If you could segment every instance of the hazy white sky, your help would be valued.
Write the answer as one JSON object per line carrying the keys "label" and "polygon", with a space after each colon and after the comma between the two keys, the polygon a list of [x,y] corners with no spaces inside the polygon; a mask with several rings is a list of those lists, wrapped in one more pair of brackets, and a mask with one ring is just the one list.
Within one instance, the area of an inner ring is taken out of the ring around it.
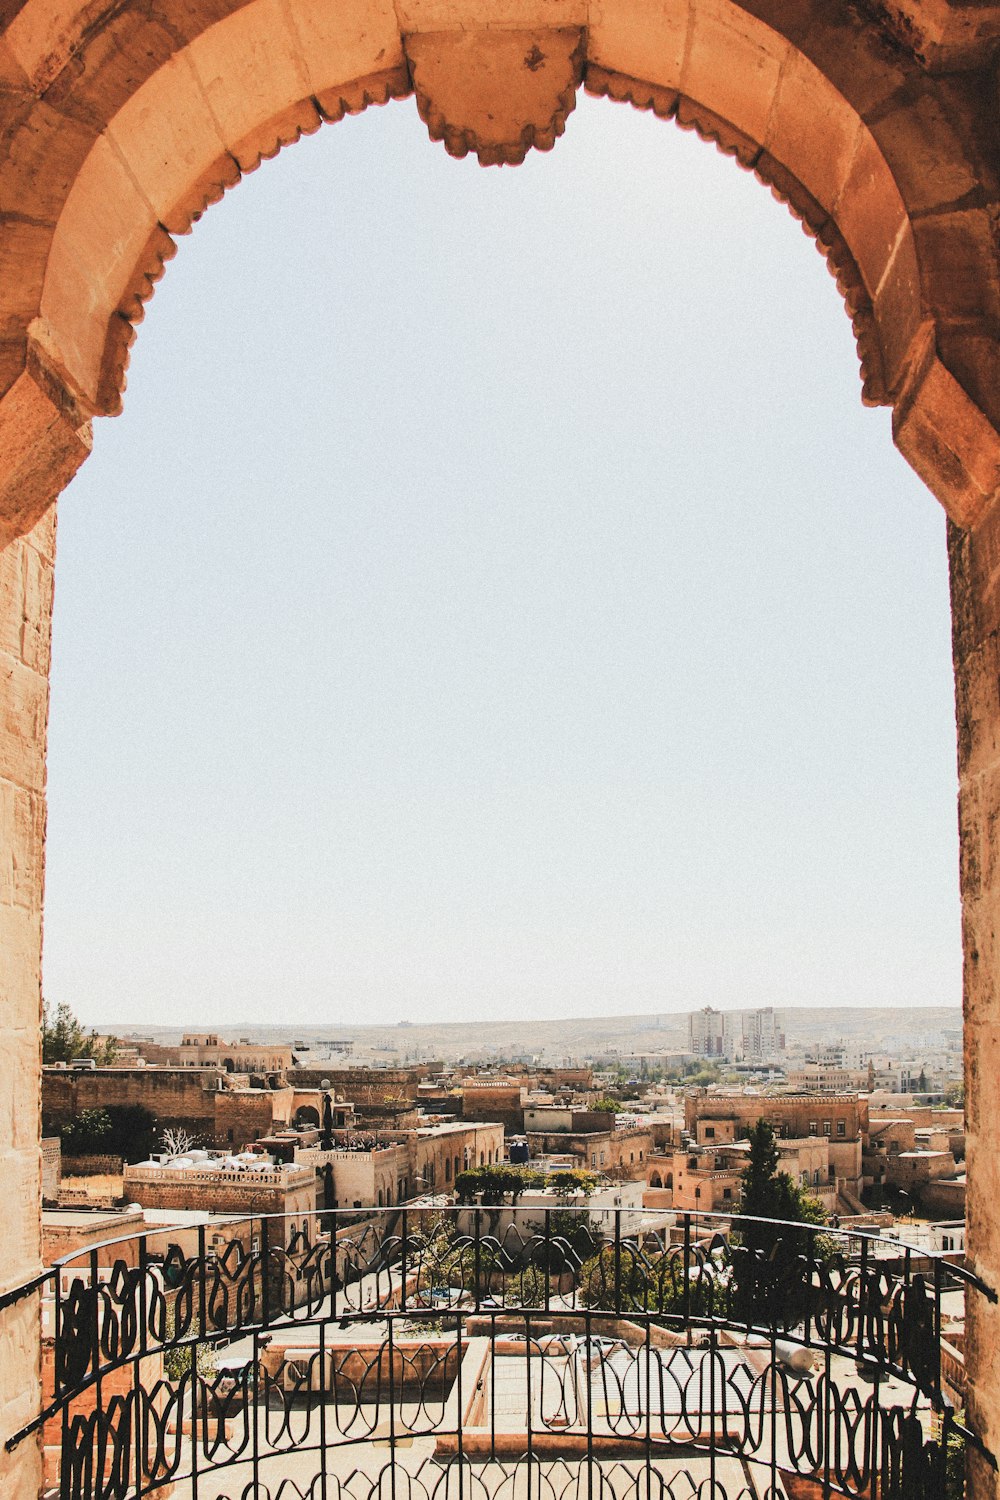
{"label": "hazy white sky", "polygon": [[954,740],[943,514],[891,447],[888,412],[863,410],[851,326],[821,256],[758,182],[695,138],[619,105],[582,99],[555,151],[508,171],[455,162],[429,141],[410,100],[322,130],[246,179],[184,241],[139,330],[123,417],[99,425],[94,455],[61,502],[51,731],[45,975],[47,994],[94,1022],[360,1021],[678,1010],[704,1004],[957,1003],[960,981]]}

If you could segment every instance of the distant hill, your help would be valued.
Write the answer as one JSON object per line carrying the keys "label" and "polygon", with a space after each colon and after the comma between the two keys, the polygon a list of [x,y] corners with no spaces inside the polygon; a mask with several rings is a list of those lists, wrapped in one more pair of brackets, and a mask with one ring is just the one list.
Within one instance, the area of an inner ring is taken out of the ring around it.
{"label": "distant hill", "polygon": [[[313,1044],[351,1041],[360,1049],[379,1051],[387,1062],[402,1062],[418,1053],[451,1059],[462,1056],[512,1056],[540,1054],[551,1056],[598,1056],[612,1052],[655,1052],[687,1048],[687,1013],[524,1020],[479,1020],[467,1022],[408,1022],[391,1025],[336,1024],[294,1025],[248,1021],[215,1027],[224,1037],[245,1037],[256,1041],[299,1040]],[[815,1008],[804,1006],[777,1010],[790,1044],[862,1039],[875,1047],[883,1036],[923,1034],[962,1026],[962,1015],[959,1006]],[[159,1042],[176,1044],[183,1031],[202,1028],[157,1027],[135,1032]]]}

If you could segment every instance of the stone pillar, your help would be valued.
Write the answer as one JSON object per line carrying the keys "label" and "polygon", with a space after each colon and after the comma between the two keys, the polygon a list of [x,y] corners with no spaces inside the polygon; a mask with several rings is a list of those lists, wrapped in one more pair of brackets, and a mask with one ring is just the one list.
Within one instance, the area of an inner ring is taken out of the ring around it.
{"label": "stone pillar", "polygon": [[[45,825],[45,761],[56,510],[52,506],[32,530],[0,551],[0,1053],[4,1056],[0,1097],[0,1181],[4,1198],[0,1235],[0,1295],[34,1277],[40,1266],[40,975]],[[34,1500],[40,1484],[40,1449],[28,1439],[12,1454],[6,1454],[3,1440],[37,1414],[40,1396],[39,1300],[32,1296],[0,1313],[0,1493],[14,1500]]]}
{"label": "stone pillar", "polygon": [[[967,1151],[967,1241],[971,1269],[991,1287],[1000,1289],[1000,950],[997,939],[1000,928],[1000,511],[995,507],[973,532],[948,525],[958,739],[960,851],[964,963],[964,1029]],[[967,1296],[967,1341],[968,1411],[971,1424],[994,1454],[1000,1455],[1000,1306],[971,1290]],[[973,1500],[994,1500],[1000,1493],[999,1477],[973,1454],[969,1470]]]}

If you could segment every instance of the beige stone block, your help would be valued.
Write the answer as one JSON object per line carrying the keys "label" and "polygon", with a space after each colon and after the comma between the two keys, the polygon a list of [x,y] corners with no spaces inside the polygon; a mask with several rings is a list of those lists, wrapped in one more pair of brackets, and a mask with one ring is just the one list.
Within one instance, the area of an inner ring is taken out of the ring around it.
{"label": "beige stone block", "polygon": [[113,142],[101,136],[86,159],[66,203],[52,247],[41,300],[41,317],[53,334],[46,349],[60,376],[89,411],[101,411],[100,389],[108,323],[125,295],[149,243],[158,228],[156,213],[135,182]]}
{"label": "beige stone block", "polygon": [[11,1152],[29,1152],[38,1148],[39,1138],[40,1064],[40,1034],[35,1003],[36,1014],[33,1026],[0,1031],[4,1061],[4,1087],[0,1094],[0,1157]]}
{"label": "beige stone block", "polygon": [[74,119],[44,98],[21,121],[7,143],[0,160],[0,195],[5,202],[30,194],[32,205],[33,223],[54,227],[80,166],[93,146],[99,132],[93,124]]}
{"label": "beige stone block", "polygon": [[25,536],[26,543],[42,559],[53,565],[55,559],[57,511],[53,504]]}
{"label": "beige stone block", "polygon": [[[233,16],[210,27],[190,44],[187,54],[218,126],[224,145],[233,153],[243,170],[251,170],[259,163],[260,153],[248,152],[243,142],[267,122],[278,119],[310,96],[311,83],[282,0],[256,0]],[[305,118],[320,120],[314,109]]]}
{"label": "beige stone block", "polygon": [[889,163],[899,190],[911,214],[922,214],[932,209],[954,204],[976,190],[977,178],[963,151],[949,118],[930,80],[923,80],[919,92],[908,91],[898,108],[883,113],[871,126],[879,147]]}
{"label": "beige stone block", "polygon": [[0,655],[0,775],[22,786],[41,792],[44,787],[48,692],[47,679],[12,658]]}
{"label": "beige stone block", "polygon": [[873,137],[866,130],[859,135],[854,156],[843,186],[833,207],[833,211],[839,230],[850,247],[869,295],[874,297],[891,260],[906,219],[905,208],[892,175]]}
{"label": "beige stone block", "polygon": [[66,64],[78,41],[81,12],[79,0],[51,0],[48,4],[21,5],[6,29],[5,38],[12,53],[34,86],[40,89],[46,87]]}
{"label": "beige stone block", "polygon": [[695,8],[687,56],[682,71],[681,91],[697,105],[703,105],[751,139],[759,146],[763,144],[782,68],[790,51],[789,44],[768,26],[720,1]]}
{"label": "beige stone block", "polygon": [[77,57],[55,78],[46,90],[46,98],[67,114],[103,129],[127,100],[177,51],[180,43],[168,21],[151,14],[151,5],[124,8],[110,7],[104,12],[101,25],[90,28],[86,46],[86,66],[81,69]]}
{"label": "beige stone block", "polygon": [[12,1453],[8,1453],[0,1443],[0,1493],[14,1497],[26,1496],[30,1500],[42,1492],[42,1462],[40,1446],[36,1440],[27,1440]]}
{"label": "beige stone block", "polygon": [[[41,904],[45,827],[45,801],[41,793],[30,791],[12,782],[0,779],[0,936],[9,946],[9,952],[0,952],[0,973],[9,984],[12,972],[6,965],[22,948],[13,931],[5,931],[3,925],[7,917],[6,908],[17,908],[19,912],[33,913],[37,928]],[[9,921],[14,922],[15,915],[12,911]],[[0,1018],[3,1003],[0,998]]]}
{"label": "beige stone block", "polygon": [[32,1148],[15,1151],[0,1152],[0,1179],[3,1183],[5,1209],[4,1232],[0,1239],[0,1294],[25,1283],[38,1273],[40,1262],[40,1230],[41,1158],[40,1149],[37,1144]]}
{"label": "beige stone block", "polygon": [[784,62],[764,136],[764,144],[769,153],[790,170],[829,215],[844,187],[865,128],[855,112],[812,63],[799,52],[791,50]]}
{"label": "beige stone block", "polygon": [[19,649],[22,662],[36,672],[47,675],[49,669],[51,649],[51,628],[54,582],[54,569],[52,561],[40,553],[33,547],[24,543],[20,554],[20,634]]}
{"label": "beige stone block", "polygon": [[23,541],[16,540],[0,551],[0,651],[10,656],[20,656],[22,619],[21,602]]}
{"label": "beige stone block", "polygon": [[893,416],[893,436],[900,451],[940,501],[951,518],[961,526],[976,526],[1000,494],[1000,435],[934,351],[925,358],[912,357],[907,380]]}
{"label": "beige stone block", "polygon": [[488,5],[479,0],[398,0],[396,7],[400,28],[404,36],[422,32],[455,31],[489,29],[557,28],[587,25],[588,11],[585,0],[547,0],[543,7],[534,0],[492,0]]}
{"label": "beige stone block", "polygon": [[78,425],[80,418],[71,414],[25,369],[0,401],[0,548],[35,527],[91,449],[89,424]]}
{"label": "beige stone block", "polygon": [[26,351],[26,329],[38,307],[53,230],[48,224],[11,220],[0,225],[0,338],[6,346],[4,390],[8,389],[24,367]]}
{"label": "beige stone block", "polygon": [[39,1378],[41,1365],[39,1300],[37,1294],[13,1305],[0,1314],[0,1411],[9,1430],[26,1422],[36,1413],[38,1403],[37,1392],[31,1387]]}
{"label": "beige stone block", "polygon": [[991,215],[985,208],[936,213],[914,221],[913,232],[920,264],[924,295],[935,316],[943,321],[967,321],[984,320],[991,324],[1000,318],[1000,277],[998,270],[996,235]]}
{"label": "beige stone block", "polygon": [[[974,1214],[991,1216],[988,1223],[980,1217],[976,1221],[986,1235],[993,1232],[990,1228],[994,1205],[1000,1202],[1000,1175],[990,1188],[991,1173],[1000,1174],[1000,1017],[996,1000],[990,1005],[983,996],[965,1020],[966,1089],[966,1129],[975,1146],[968,1160],[978,1153],[980,1172],[968,1202],[968,1218],[971,1226]],[[978,949],[980,964],[987,960],[996,961],[996,938],[991,932],[988,943],[982,943]],[[1000,1267],[1000,1245],[994,1251]]]}
{"label": "beige stone block", "polygon": [[226,152],[226,145],[185,49],[153,75],[116,115],[107,131],[164,227],[175,233],[187,232],[193,216],[201,212],[213,191],[236,183],[240,170]]}
{"label": "beige stone block", "polygon": [[926,313],[921,293],[920,274],[911,225],[905,222],[874,299],[874,310],[886,383],[890,396],[897,396],[906,380],[912,351],[922,338]]}
{"label": "beige stone block", "polygon": [[690,17],[690,7],[686,0],[637,0],[631,4],[624,0],[592,0],[588,36],[588,60],[601,68],[668,89],[679,90]]}
{"label": "beige stone block", "polygon": [[[801,17],[795,30],[801,46],[813,63],[865,121],[884,110],[889,100],[896,97],[912,78],[915,70],[904,49],[887,46],[885,39],[874,26],[844,24],[844,14],[833,15],[828,0],[813,0],[808,14]],[[790,18],[791,0],[778,0],[776,16]]]}
{"label": "beige stone block", "polygon": [[308,80],[308,89],[315,97],[336,86],[405,66],[399,19],[390,0],[376,0],[369,4],[350,3],[334,7],[321,0],[288,0],[288,13]]}
{"label": "beige stone block", "polygon": [[[979,1293],[970,1290],[966,1297],[966,1330],[965,1353],[967,1380],[966,1402],[967,1416],[973,1427],[993,1452],[1000,1446],[1000,1309]],[[979,1477],[983,1484],[973,1490],[970,1500],[982,1500],[995,1493],[994,1474],[981,1472]],[[1000,1284],[996,1266],[987,1262],[975,1261],[973,1267],[987,1284],[997,1289]]]}

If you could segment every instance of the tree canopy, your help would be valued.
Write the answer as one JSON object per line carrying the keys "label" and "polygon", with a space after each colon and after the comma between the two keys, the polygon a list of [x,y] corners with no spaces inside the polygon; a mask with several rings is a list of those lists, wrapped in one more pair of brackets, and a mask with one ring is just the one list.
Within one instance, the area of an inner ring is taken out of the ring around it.
{"label": "tree canopy", "polygon": [[104,1109],[88,1109],[81,1111],[59,1130],[63,1152],[68,1156],[104,1155],[118,1156],[131,1163],[146,1159],[158,1146],[158,1132],[155,1116],[141,1104],[129,1105],[110,1105]]}
{"label": "tree canopy", "polygon": [[114,1039],[99,1037],[94,1030],[87,1032],[67,1003],[60,1003],[53,1014],[48,1002],[44,1000],[42,1010],[42,1064],[71,1063],[83,1057],[92,1058],[99,1064],[107,1064],[113,1059],[115,1048]]}
{"label": "tree canopy", "polygon": [[749,1161],[742,1175],[743,1193],[740,1213],[754,1219],[782,1221],[778,1224],[749,1222],[742,1217],[732,1237],[734,1246],[734,1303],[739,1316],[749,1323],[760,1322],[789,1326],[799,1317],[809,1290],[809,1259],[825,1260],[830,1250],[829,1238],[812,1233],[810,1227],[825,1224],[826,1215],[820,1202],[804,1191],[786,1172],[779,1171],[779,1155],[772,1126],[762,1118],[747,1132],[750,1145]]}

